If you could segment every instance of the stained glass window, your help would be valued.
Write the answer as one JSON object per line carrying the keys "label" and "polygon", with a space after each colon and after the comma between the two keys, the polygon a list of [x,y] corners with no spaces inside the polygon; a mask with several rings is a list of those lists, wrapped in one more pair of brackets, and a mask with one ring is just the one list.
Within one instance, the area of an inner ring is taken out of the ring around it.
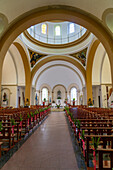
{"label": "stained glass window", "polygon": [[47,24],[42,24],[41,27],[41,32],[42,34],[46,34],[47,32]]}
{"label": "stained glass window", "polygon": [[55,27],[55,34],[56,36],[60,36],[61,32],[61,29],[59,25]]}

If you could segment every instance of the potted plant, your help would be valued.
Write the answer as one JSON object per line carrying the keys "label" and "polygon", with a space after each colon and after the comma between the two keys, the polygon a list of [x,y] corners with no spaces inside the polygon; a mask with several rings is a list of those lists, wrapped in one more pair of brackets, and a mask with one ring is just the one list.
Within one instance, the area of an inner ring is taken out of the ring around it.
{"label": "potted plant", "polygon": [[75,98],[73,98],[73,106],[75,106]]}
{"label": "potted plant", "polygon": [[67,106],[67,99],[65,99],[65,103]]}
{"label": "potted plant", "polygon": [[45,106],[46,98],[44,98],[43,103],[43,108]]}
{"label": "potted plant", "polygon": [[31,123],[33,121],[34,113],[32,112],[30,113],[31,117]]}

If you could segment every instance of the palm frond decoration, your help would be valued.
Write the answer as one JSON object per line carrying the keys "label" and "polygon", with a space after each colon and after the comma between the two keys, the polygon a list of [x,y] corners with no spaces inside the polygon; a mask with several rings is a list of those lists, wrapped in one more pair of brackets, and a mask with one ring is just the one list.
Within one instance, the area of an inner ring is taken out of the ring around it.
{"label": "palm frond decoration", "polygon": [[11,124],[12,126],[16,125],[15,119],[13,117],[11,120]]}
{"label": "palm frond decoration", "polygon": [[27,112],[28,120],[30,118],[30,114],[28,113]]}
{"label": "palm frond decoration", "polygon": [[0,133],[3,129],[2,120],[0,123]]}
{"label": "palm frond decoration", "polygon": [[91,144],[93,147],[95,151],[96,151],[100,142],[100,137],[97,138],[95,137],[90,138],[92,139],[92,144]]}
{"label": "palm frond decoration", "polygon": [[82,130],[81,139],[83,139],[84,142],[85,140],[85,130]]}
{"label": "palm frond decoration", "polygon": [[78,119],[77,122],[77,128],[80,130],[81,123]]}
{"label": "palm frond decoration", "polygon": [[20,115],[20,123],[23,119],[21,113]]}

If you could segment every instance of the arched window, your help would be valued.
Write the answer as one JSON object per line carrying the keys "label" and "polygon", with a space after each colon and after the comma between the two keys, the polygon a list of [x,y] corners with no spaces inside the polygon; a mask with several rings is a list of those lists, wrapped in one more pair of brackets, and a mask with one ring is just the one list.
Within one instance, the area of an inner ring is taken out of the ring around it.
{"label": "arched window", "polygon": [[42,24],[41,27],[41,33],[43,34],[47,34],[47,24]]}
{"label": "arched window", "polygon": [[71,99],[72,101],[75,97],[75,102],[77,99],[77,90],[74,86],[72,89],[71,87]]}
{"label": "arched window", "polygon": [[69,33],[74,33],[75,31],[75,24],[74,23],[70,23],[69,26]]}
{"label": "arched window", "polygon": [[59,25],[55,27],[55,34],[56,36],[60,36],[61,34],[61,29]]}
{"label": "arched window", "polygon": [[47,102],[48,98],[48,89],[47,88],[43,88],[42,91],[42,100],[43,102],[45,98]]}

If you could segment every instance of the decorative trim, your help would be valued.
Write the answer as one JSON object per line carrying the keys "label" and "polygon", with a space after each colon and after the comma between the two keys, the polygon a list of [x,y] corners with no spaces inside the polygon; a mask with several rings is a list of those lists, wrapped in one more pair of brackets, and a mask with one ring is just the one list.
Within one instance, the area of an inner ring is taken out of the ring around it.
{"label": "decorative trim", "polygon": [[75,58],[81,62],[83,66],[86,66],[86,57],[87,49],[89,48],[87,48],[83,49],[83,50],[76,53],[70,54],[71,56]]}
{"label": "decorative trim", "polygon": [[30,59],[31,67],[32,67],[36,64],[39,59],[45,57],[46,56],[48,55],[46,55],[32,51],[33,50],[28,49],[30,56],[31,61]]}
{"label": "decorative trim", "polygon": [[19,86],[16,84],[12,85],[14,84],[6,84],[8,85],[4,84],[1,84],[1,86]]}

